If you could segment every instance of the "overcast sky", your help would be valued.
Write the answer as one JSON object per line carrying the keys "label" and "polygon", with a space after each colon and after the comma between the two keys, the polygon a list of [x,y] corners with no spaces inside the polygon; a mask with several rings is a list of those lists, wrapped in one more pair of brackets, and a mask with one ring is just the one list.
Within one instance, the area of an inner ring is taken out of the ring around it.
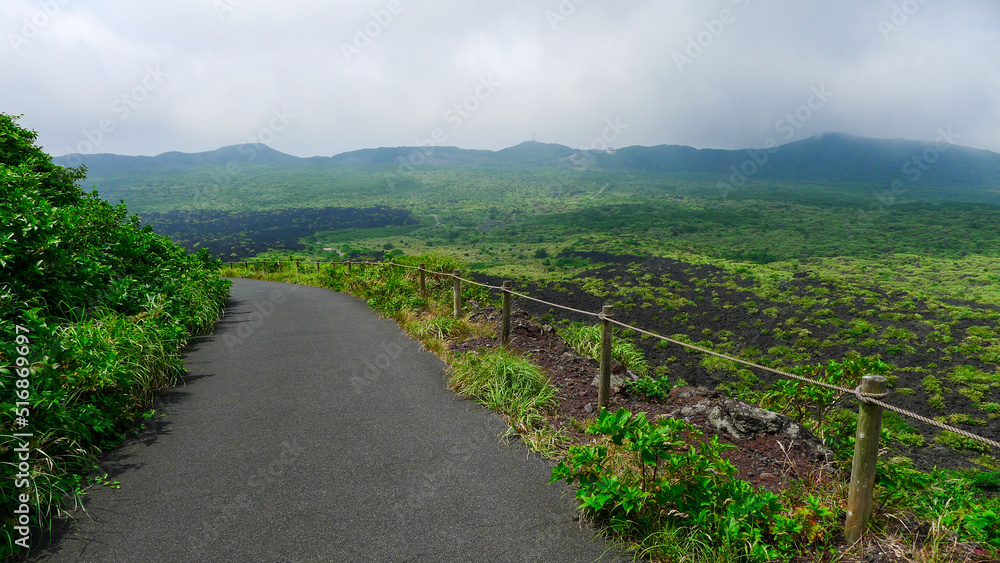
{"label": "overcast sky", "polygon": [[761,147],[771,138],[781,144],[831,130],[869,137],[934,140],[941,128],[950,129],[959,144],[1000,151],[1000,3],[993,0],[506,0],[502,1],[384,0],[363,1],[275,0],[102,0],[0,0],[0,112],[23,114],[22,125],[39,131],[39,140],[50,154],[103,152],[153,155],[168,151],[198,152],[256,140],[297,156],[331,155],[360,148],[428,144],[497,150],[532,138],[577,147],[677,144],[715,148]]}

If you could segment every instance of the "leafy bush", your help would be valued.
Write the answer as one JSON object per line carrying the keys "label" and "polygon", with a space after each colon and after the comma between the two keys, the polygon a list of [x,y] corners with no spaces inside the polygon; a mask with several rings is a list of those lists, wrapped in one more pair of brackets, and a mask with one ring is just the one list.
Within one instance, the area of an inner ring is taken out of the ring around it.
{"label": "leafy bush", "polygon": [[[111,206],[93,193],[85,193],[75,183],[84,178],[84,170],[58,167],[35,143],[36,134],[20,128],[14,118],[0,113],[0,327],[0,372],[6,380],[17,370],[30,375],[26,396],[28,426],[23,429],[15,418],[15,388],[5,385],[0,400],[0,451],[8,451],[22,442],[13,433],[31,431],[30,488],[17,487],[14,478],[1,480],[4,543],[0,543],[0,556],[22,551],[12,516],[18,494],[30,496],[32,539],[39,541],[61,508],[65,496],[79,495],[98,452],[122,441],[131,425],[150,412],[157,390],[173,383],[184,370],[178,356],[189,336],[209,330],[228,296],[228,285],[204,251],[192,256],[128,215],[124,205]],[[14,345],[19,334],[26,343],[19,351]]]}
{"label": "leafy bush", "polygon": [[[779,380],[773,384],[771,389],[763,394],[761,405],[788,415],[825,440],[839,456],[850,456],[848,450],[853,444],[854,427],[833,416],[839,401],[844,395],[832,389],[794,380]],[[830,361],[825,365],[801,366],[791,370],[797,375],[851,389],[857,385],[864,374],[885,374],[889,366],[876,358],[860,357],[846,359],[841,363]]]}
{"label": "leafy bush", "polygon": [[773,558],[778,552],[765,541],[770,534],[768,524],[782,508],[773,492],[755,492],[748,483],[734,478],[736,469],[719,453],[734,446],[721,444],[715,436],[708,442],[701,440],[701,432],[681,419],[664,418],[655,423],[648,422],[645,413],[635,415],[623,409],[613,413],[603,409],[586,433],[605,435],[613,446],[604,444],[570,447],[567,460],[553,468],[551,482],[562,480],[579,486],[576,496],[583,508],[597,520],[608,523],[614,531],[622,536],[641,539],[665,527],[682,528],[708,546],[729,546],[741,560],[765,560]]}
{"label": "leafy bush", "polygon": [[888,460],[879,460],[876,473],[876,499],[885,510],[901,509],[910,512],[920,518],[938,522],[947,528],[956,531],[962,540],[980,542],[991,549],[994,558],[1000,548],[1000,498],[981,498],[981,489],[991,489],[997,485],[996,473],[976,473],[971,474],[950,470],[936,470],[926,473],[913,469],[911,461],[906,458],[893,458]]}
{"label": "leafy bush", "polygon": [[633,382],[626,382],[627,389],[631,392],[639,393],[654,401],[665,401],[669,396],[670,390],[677,385],[671,384],[667,377],[653,378],[647,375]]}

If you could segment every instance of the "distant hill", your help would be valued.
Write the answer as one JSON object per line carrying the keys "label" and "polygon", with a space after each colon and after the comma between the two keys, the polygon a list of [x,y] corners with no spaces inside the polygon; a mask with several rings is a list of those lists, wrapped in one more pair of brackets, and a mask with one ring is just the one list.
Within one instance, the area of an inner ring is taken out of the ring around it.
{"label": "distant hill", "polygon": [[230,162],[246,163],[251,162],[268,165],[283,166],[294,166],[300,164],[302,159],[283,153],[261,144],[245,144],[225,147],[211,151],[197,153],[167,152],[154,157],[146,156],[126,156],[104,153],[86,155],[72,154],[54,158],[53,161],[64,166],[86,165],[89,179],[104,178],[125,175],[159,174],[172,172],[187,167],[220,165],[224,166]]}
{"label": "distant hill", "polygon": [[932,143],[915,141],[872,139],[833,133],[827,133],[776,147],[770,151],[760,149],[722,150],[663,145],[651,147],[633,146],[621,149],[612,154],[599,154],[596,159],[601,168],[619,170],[642,170],[660,172],[709,173],[728,177],[739,172],[742,176],[822,183],[854,183],[887,184],[896,178],[911,183],[914,177],[923,182],[941,185],[970,186],[976,184],[995,187],[1000,185],[1000,154],[956,145],[940,150]]}
{"label": "distant hill", "polygon": [[217,171],[229,168],[265,170],[273,176],[289,169],[304,174],[314,171],[343,169],[379,171],[439,167],[515,167],[545,169],[573,168],[610,173],[669,178],[673,175],[696,175],[704,182],[741,184],[768,181],[831,186],[849,184],[877,190],[887,190],[895,180],[903,183],[907,197],[920,200],[1000,204],[1000,154],[957,145],[936,147],[933,143],[904,140],[871,139],[836,133],[827,133],[766,150],[758,148],[737,150],[703,149],[675,145],[631,146],[614,151],[581,151],[566,146],[531,141],[497,151],[463,149],[455,147],[386,147],[353,151],[329,157],[298,158],[258,144],[232,146],[195,154],[169,152],[153,157],[103,154],[58,156],[54,161],[66,165],[86,164],[89,181],[113,191],[124,184],[143,184],[153,177],[160,186],[172,176],[190,178],[211,170]]}

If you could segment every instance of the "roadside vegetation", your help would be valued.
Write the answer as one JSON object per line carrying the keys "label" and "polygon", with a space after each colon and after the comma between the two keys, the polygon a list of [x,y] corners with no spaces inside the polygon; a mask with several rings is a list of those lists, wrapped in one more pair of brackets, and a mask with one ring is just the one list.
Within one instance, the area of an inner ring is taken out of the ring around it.
{"label": "roadside vegetation", "polygon": [[[623,393],[662,404],[678,386],[706,387],[786,414],[823,439],[834,453],[835,471],[777,492],[751,491],[720,460],[725,447],[690,450],[675,443],[692,439],[694,430],[631,414],[578,422],[575,428],[596,443],[578,444],[551,424],[549,393],[524,358],[491,349],[453,353],[453,343],[492,337],[495,326],[449,316],[451,281],[429,279],[429,298],[416,295],[414,271],[379,266],[329,267],[330,260],[387,258],[448,273],[457,267],[495,285],[503,278],[536,297],[595,312],[608,303],[619,321],[748,361],[852,387],[862,373],[885,373],[893,404],[989,437],[1000,432],[1000,213],[991,176],[973,177],[943,164],[896,197],[881,189],[898,175],[895,161],[885,161],[874,177],[852,176],[852,154],[821,149],[824,163],[834,154],[838,163],[806,181],[763,171],[738,188],[725,185],[730,163],[722,161],[708,171],[669,172],[655,149],[621,149],[615,155],[582,153],[573,158],[467,163],[448,150],[436,162],[403,169],[393,164],[401,149],[377,149],[378,159],[365,163],[315,160],[292,168],[253,161],[230,175],[218,164],[192,165],[181,175],[158,171],[139,178],[118,174],[105,194],[135,203],[158,232],[180,236],[191,251],[210,245],[222,260],[282,260],[283,268],[253,264],[224,273],[349,290],[404,327],[452,365],[455,390],[497,406],[528,444],[564,463],[560,477],[578,485],[585,511],[638,552],[663,561],[795,559],[855,561],[857,553],[836,542],[843,519],[844,461],[850,454],[856,416],[852,399],[762,374],[725,359],[704,356],[626,329],[616,333],[616,358],[638,377],[624,384]],[[995,561],[998,533],[995,484],[1000,453],[969,439],[887,413],[873,536],[884,558],[901,561]],[[565,314],[533,301],[517,304],[591,358],[597,331],[592,317]],[[487,293],[466,286],[464,299],[491,303]],[[295,273],[293,260],[323,261],[319,272],[311,265]],[[813,171],[815,162],[801,161],[797,171]],[[222,175],[227,181],[205,189],[206,182]],[[357,214],[363,208],[380,210],[366,218]]]}
{"label": "roadside vegetation", "polygon": [[[310,284],[353,292],[382,314],[392,318],[451,365],[450,381],[455,391],[500,412],[529,446],[558,462],[551,479],[575,484],[581,508],[590,519],[605,526],[608,536],[636,554],[657,561],[860,561],[873,548],[900,561],[987,561],[1000,554],[1000,500],[995,495],[1000,474],[987,469],[920,469],[908,457],[891,452],[879,459],[873,526],[864,546],[845,546],[841,537],[857,414],[854,401],[834,392],[784,380],[762,381],[749,371],[719,364],[704,366],[706,358],[690,356],[699,369],[727,374],[726,393],[787,414],[822,439],[835,455],[827,474],[795,478],[792,485],[778,492],[757,488],[741,478],[722,454],[730,445],[703,438],[697,429],[680,419],[649,419],[645,413],[606,410],[574,423],[590,437],[585,442],[557,429],[551,420],[556,393],[544,372],[519,353],[488,346],[452,353],[452,344],[468,340],[496,342],[496,326],[477,315],[452,318],[451,280],[428,277],[428,298],[418,295],[417,271],[387,264],[353,265],[350,274],[345,264],[300,265],[298,275],[287,258],[282,267],[252,263],[225,272],[232,275]],[[671,350],[673,361],[649,361],[631,334],[616,334],[617,359],[643,378],[626,390],[654,401],[685,381],[670,378],[687,352]],[[849,354],[839,361],[809,362],[812,357],[770,363],[822,381],[853,388],[865,373],[882,373],[897,381],[893,365],[874,355]],[[887,412],[883,426],[883,444],[899,448],[925,445],[924,436],[900,417]],[[567,320],[554,321],[563,337],[584,355],[591,355],[597,327]],[[454,259],[437,255],[397,256],[394,262],[448,273],[462,264]],[[495,307],[496,296],[466,283],[462,300]],[[739,350],[711,337],[697,344],[738,354]],[[886,329],[854,324],[862,333],[886,333]],[[895,339],[913,339],[897,327],[888,332]],[[961,369],[959,378],[971,384],[977,375]],[[576,295],[563,281],[562,296]]]}
{"label": "roadside vegetation", "polygon": [[184,371],[180,355],[191,336],[210,331],[228,296],[229,281],[222,279],[206,253],[192,255],[129,216],[124,205],[112,206],[77,186],[86,171],[59,167],[35,143],[35,134],[20,127],[15,118],[0,113],[0,407],[0,449],[3,469],[0,483],[3,536],[0,540],[0,557],[22,553],[45,542],[54,520],[73,508],[92,483],[115,485],[105,475],[95,474],[97,455],[120,443],[138,423],[155,415],[153,404],[158,391],[181,380]]}

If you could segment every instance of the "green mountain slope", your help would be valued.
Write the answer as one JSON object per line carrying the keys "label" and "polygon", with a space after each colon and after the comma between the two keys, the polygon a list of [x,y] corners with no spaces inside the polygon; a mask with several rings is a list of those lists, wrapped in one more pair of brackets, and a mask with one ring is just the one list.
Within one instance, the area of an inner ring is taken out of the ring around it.
{"label": "green mountain slope", "polygon": [[112,201],[123,199],[139,211],[166,211],[178,209],[247,209],[341,205],[323,186],[359,197],[362,204],[405,204],[408,199],[398,193],[440,186],[442,175],[479,185],[497,174],[513,176],[550,188],[554,194],[563,194],[568,184],[579,184],[582,179],[630,184],[636,193],[694,187],[700,196],[733,196],[737,190],[754,189],[754,197],[774,198],[766,192],[808,186],[811,197],[860,198],[859,204],[871,200],[877,190],[894,189],[893,196],[914,201],[1000,204],[1000,154],[956,145],[900,140],[871,139],[830,133],[768,149],[722,150],[663,145],[651,147],[633,146],[614,151],[578,151],[562,145],[528,142],[498,151],[469,150],[452,147],[404,147],[365,149],[328,157],[297,158],[260,145],[239,145],[197,154],[171,152],[155,156],[69,155],[55,159],[62,164],[84,164],[102,196]]}

